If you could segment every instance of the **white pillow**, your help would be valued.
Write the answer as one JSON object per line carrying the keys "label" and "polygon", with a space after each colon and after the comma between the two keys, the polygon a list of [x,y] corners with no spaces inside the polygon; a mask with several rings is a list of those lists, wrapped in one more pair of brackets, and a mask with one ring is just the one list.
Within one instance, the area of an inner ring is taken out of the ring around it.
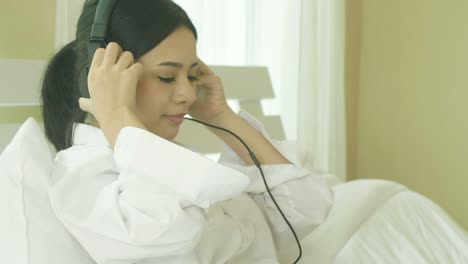
{"label": "white pillow", "polygon": [[50,173],[53,166],[53,160],[46,140],[38,124],[33,118],[29,118],[21,127],[13,139],[0,156],[0,262],[16,264],[79,264],[95,263],[81,246],[68,232],[54,214],[50,205],[48,195],[48,186]]}

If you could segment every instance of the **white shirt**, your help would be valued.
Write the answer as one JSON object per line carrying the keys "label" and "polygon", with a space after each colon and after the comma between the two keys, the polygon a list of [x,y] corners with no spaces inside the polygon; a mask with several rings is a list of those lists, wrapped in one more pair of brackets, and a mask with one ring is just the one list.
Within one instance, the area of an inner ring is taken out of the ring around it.
{"label": "white shirt", "polygon": [[[261,175],[256,166],[247,166],[226,144],[225,149],[217,163],[199,154],[144,130],[133,127],[125,127],[120,131],[113,151],[100,129],[84,124],[75,124],[73,146],[57,154],[52,175],[50,198],[54,211],[64,225],[97,263],[115,264],[130,263],[144,264],[149,263],[201,263],[279,263],[277,253],[288,244],[295,243],[294,237],[267,193]],[[325,219],[333,202],[331,189],[321,175],[298,166],[295,149],[282,143],[271,140],[260,122],[241,109],[238,115],[265,136],[292,164],[261,165],[273,195],[300,238],[310,233]]]}

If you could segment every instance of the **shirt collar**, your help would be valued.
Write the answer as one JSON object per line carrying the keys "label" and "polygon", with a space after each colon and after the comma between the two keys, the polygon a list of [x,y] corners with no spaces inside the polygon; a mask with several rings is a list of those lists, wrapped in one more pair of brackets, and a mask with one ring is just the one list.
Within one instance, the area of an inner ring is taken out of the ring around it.
{"label": "shirt collar", "polygon": [[87,124],[78,123],[74,123],[73,134],[73,145],[77,145],[100,146],[106,146],[111,147],[107,140],[101,129],[95,127]]}
{"label": "shirt collar", "polygon": [[[101,129],[87,124],[79,123],[74,123],[73,134],[74,132],[73,141],[73,145],[78,145],[99,146],[104,146],[111,147],[106,137]],[[190,147],[189,146],[177,141],[171,141],[175,144],[201,154],[201,153]]]}

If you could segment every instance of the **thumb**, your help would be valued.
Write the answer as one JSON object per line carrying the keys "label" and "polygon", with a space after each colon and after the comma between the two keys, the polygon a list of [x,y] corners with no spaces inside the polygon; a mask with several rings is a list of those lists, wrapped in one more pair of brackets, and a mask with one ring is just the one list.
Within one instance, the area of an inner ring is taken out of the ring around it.
{"label": "thumb", "polygon": [[91,99],[83,98],[79,98],[79,105],[80,109],[81,109],[86,112],[91,113],[92,113],[92,109],[93,107]]}

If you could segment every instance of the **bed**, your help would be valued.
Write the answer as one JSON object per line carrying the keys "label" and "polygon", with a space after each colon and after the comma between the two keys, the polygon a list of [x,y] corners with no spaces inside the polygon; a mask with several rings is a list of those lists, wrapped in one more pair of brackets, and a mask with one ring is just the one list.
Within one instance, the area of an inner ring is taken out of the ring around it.
{"label": "bed", "polygon": [[[367,179],[335,184],[333,188],[335,201],[330,213],[325,221],[307,237],[302,242],[304,250],[303,263],[422,263],[468,263],[468,234],[452,220],[439,206],[427,198],[395,182],[380,180]],[[288,250],[279,253],[282,260],[285,264],[297,254],[297,250],[292,245]]]}
{"label": "bed", "polygon": [[[342,182],[329,175],[328,180],[333,183],[334,203],[332,209],[323,223],[302,240],[303,256],[301,263],[468,263],[468,236],[442,209],[425,197],[395,182],[371,179]],[[0,157],[0,191],[2,195],[0,202],[0,258],[8,263],[23,264],[94,263],[87,254],[55,217],[48,201],[47,184],[53,163],[53,157],[49,151],[48,145],[39,125],[33,118],[29,118],[23,125]],[[290,263],[297,255],[297,246],[293,244],[278,254],[282,263]]]}

